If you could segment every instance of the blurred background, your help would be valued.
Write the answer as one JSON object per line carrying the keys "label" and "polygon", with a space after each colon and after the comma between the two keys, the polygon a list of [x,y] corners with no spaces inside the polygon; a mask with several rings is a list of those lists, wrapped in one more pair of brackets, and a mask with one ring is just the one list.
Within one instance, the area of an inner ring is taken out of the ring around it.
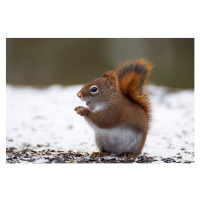
{"label": "blurred background", "polygon": [[194,88],[194,38],[155,38],[147,39],[111,38],[66,38],[29,38],[6,38],[6,80],[8,84],[21,85],[30,85],[39,87],[48,85],[57,84],[68,85],[83,84],[102,75],[107,70],[111,70],[120,65],[127,60],[144,57],[154,64],[154,68],[149,79],[152,84],[166,86],[176,88]]}

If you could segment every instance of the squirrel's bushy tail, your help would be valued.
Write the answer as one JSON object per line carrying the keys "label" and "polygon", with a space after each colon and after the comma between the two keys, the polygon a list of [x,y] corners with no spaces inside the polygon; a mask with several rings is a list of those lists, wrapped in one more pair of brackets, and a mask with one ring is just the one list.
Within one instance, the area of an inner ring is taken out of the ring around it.
{"label": "squirrel's bushy tail", "polygon": [[144,94],[143,88],[145,81],[149,75],[153,65],[146,60],[144,59],[139,59],[137,60],[131,61],[127,61],[122,67],[117,70],[118,82],[119,89],[120,89],[122,93],[132,101],[133,101],[139,104],[145,111],[146,112],[148,121],[149,121],[150,117],[150,106],[147,95]]}

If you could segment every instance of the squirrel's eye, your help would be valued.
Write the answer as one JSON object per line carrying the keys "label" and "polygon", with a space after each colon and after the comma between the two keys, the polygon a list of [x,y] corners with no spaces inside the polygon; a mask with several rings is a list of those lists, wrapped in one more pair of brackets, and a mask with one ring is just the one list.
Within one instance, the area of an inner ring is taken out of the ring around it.
{"label": "squirrel's eye", "polygon": [[97,93],[98,91],[98,89],[96,85],[94,85],[90,87],[91,94],[92,93]]}

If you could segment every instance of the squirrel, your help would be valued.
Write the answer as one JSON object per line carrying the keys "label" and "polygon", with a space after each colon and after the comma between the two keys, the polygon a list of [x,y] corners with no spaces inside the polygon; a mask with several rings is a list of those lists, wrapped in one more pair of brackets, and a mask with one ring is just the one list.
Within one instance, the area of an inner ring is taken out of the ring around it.
{"label": "squirrel", "polygon": [[96,143],[100,151],[100,155],[105,153],[135,157],[141,154],[146,138],[149,127],[151,106],[149,102],[148,96],[143,90],[143,88],[145,81],[149,75],[153,64],[142,58],[135,60],[125,62],[122,67],[117,68],[115,71],[109,71],[103,74],[101,77],[91,81],[84,85],[77,95],[80,99],[86,102],[87,107],[78,106],[74,109],[79,115],[83,116],[95,132],[95,137]]}

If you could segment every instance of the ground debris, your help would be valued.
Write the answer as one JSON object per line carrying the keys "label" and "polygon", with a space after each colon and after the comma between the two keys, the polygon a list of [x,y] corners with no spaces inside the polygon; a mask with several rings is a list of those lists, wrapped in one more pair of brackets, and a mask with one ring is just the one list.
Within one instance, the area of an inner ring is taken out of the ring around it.
{"label": "ground debris", "polygon": [[[65,151],[50,149],[44,150],[39,150],[37,151],[30,148],[30,149],[26,148],[26,149],[19,150],[15,148],[11,147],[10,148],[6,148],[6,163],[35,163],[33,164],[42,163],[49,163],[47,164],[56,163],[156,163],[159,159],[158,157],[154,156],[148,156],[145,154],[139,156],[135,158],[130,158],[122,156],[117,156],[112,154],[103,156],[95,157],[86,152],[76,152],[70,151],[72,150],[65,152]],[[160,158],[160,163],[192,163],[195,161],[186,160],[182,160],[182,156],[172,156],[174,157]]]}

